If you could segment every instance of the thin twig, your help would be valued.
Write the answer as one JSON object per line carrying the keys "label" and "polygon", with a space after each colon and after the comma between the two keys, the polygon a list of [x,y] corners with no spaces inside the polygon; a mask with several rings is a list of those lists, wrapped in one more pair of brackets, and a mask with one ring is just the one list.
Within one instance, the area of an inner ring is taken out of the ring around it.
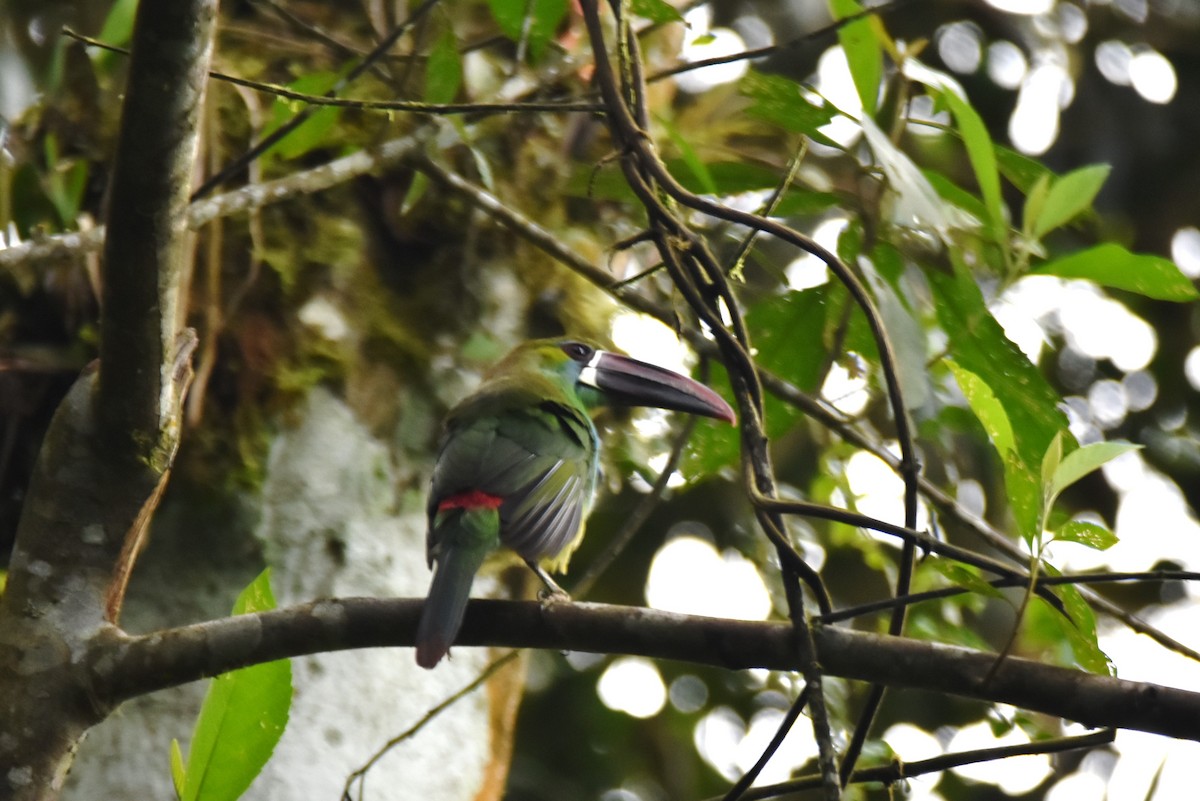
{"label": "thin twig", "polygon": [[807,45],[838,31],[847,24],[866,17],[890,12],[899,9],[913,0],[894,0],[891,2],[868,8],[841,18],[823,27],[782,43],[743,51],[727,55],[692,61],[652,73],[646,79],[648,83],[657,82],[673,76],[708,67],[762,58]]}
{"label": "thin twig", "polygon": [[773,737],[765,747],[753,766],[734,784],[722,799],[722,801],[738,801],[745,797],[746,792],[758,777],[769,761],[778,750],[808,702],[809,688],[807,684],[793,702],[779,724]]}
{"label": "thin twig", "polygon": [[[1115,572],[1072,574],[1039,577],[1036,583],[1040,587],[1069,585],[1082,586],[1112,583],[1184,581],[1200,582],[1200,572],[1186,571],[1146,571],[1142,572]],[[820,617],[821,622],[829,624],[842,622],[877,612],[891,609],[900,604],[909,606],[933,600],[940,600],[976,591],[970,587],[952,586],[910,594],[897,598],[890,598],[844,608]],[[987,584],[995,588],[1028,587],[1030,580],[1026,575],[1008,575],[989,580]]]}
{"label": "thin twig", "polygon": [[[314,113],[314,107],[308,106],[300,111],[287,122],[267,135],[193,192],[191,199],[195,200],[203,197],[222,184],[252,161],[260,156],[268,149],[293,131]],[[395,26],[392,31],[353,68],[330,88],[326,95],[332,97],[359,77],[377,61],[419,20],[432,9],[439,0],[426,0],[412,10],[407,19]]]}
{"label": "thin twig", "polygon": [[343,801],[351,801],[351,789],[356,780],[359,784],[359,797],[361,801],[365,787],[366,773],[392,749],[414,736],[443,712],[454,704],[480,687],[493,675],[516,658],[521,653],[517,650],[512,650],[488,664],[472,681],[431,708],[407,729],[389,740],[362,765],[348,775],[344,788],[342,797]]}
{"label": "thin twig", "polygon": [[687,416],[678,434],[674,439],[667,461],[649,492],[640,501],[625,521],[620,532],[607,545],[605,549],[589,564],[587,570],[570,589],[571,598],[581,599],[586,596],[599,578],[625,549],[661,502],[669,481],[675,472],[684,450],[694,430],[697,420],[694,416]]}
{"label": "thin twig", "polygon": [[[876,782],[889,786],[898,782],[924,775],[939,773],[961,766],[1013,758],[1019,756],[1044,755],[1107,745],[1114,741],[1116,729],[1105,728],[1089,734],[1034,741],[1028,743],[964,751],[912,762],[893,761],[886,765],[854,771],[849,781],[856,784]],[[813,775],[793,779],[785,782],[750,789],[742,797],[742,801],[762,801],[818,788],[821,777]]]}

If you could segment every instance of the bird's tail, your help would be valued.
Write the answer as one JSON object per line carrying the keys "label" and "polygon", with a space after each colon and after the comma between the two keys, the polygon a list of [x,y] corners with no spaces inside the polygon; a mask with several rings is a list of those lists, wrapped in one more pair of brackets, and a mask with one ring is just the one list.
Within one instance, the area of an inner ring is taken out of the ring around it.
{"label": "bird's tail", "polygon": [[434,575],[423,607],[416,637],[416,661],[423,668],[433,668],[448,652],[461,626],[474,577],[488,554],[498,541],[499,518],[495,508],[494,509],[456,510],[436,521],[433,538],[439,545]]}

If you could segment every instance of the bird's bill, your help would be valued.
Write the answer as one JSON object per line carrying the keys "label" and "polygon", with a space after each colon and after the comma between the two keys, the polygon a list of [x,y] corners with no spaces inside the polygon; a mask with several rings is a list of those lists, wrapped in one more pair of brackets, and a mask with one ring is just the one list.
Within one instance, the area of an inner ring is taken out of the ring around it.
{"label": "bird's bill", "polygon": [[634,406],[646,406],[686,412],[735,423],[737,418],[728,403],[710,388],[690,378],[666,369],[619,354],[597,350],[580,375],[580,381],[600,391],[613,403]]}

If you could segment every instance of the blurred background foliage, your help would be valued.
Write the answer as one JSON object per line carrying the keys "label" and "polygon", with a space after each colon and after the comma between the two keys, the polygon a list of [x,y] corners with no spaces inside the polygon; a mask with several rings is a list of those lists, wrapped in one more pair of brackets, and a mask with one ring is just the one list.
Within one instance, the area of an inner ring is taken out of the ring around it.
{"label": "blurred background foliage", "polygon": [[[1069,428],[1067,446],[1122,439],[1145,446],[1066,490],[1049,526],[1075,518],[1115,531],[1122,543],[1104,553],[1069,545],[1044,554],[1061,570],[1197,568],[1199,319],[1191,282],[1200,272],[1200,6],[1181,0],[926,0],[893,4],[836,32],[829,22],[858,9],[854,0],[723,0],[674,6],[635,1],[651,89],[652,134],[673,174],[690,189],[786,219],[859,269],[890,329],[927,476],[972,515],[984,518],[1024,550],[1039,544],[1020,493],[1037,489],[1033,471],[1058,430]],[[622,310],[607,295],[410,166],[211,224],[196,237],[187,316],[203,339],[173,493],[237,494],[258,486],[272,433],[313,386],[334,388],[394,454],[402,492],[423,492],[438,418],[513,341],[565,331],[609,339],[638,355],[691,367],[697,359],[662,326]],[[716,795],[753,762],[798,689],[795,676],[541,652],[532,656],[507,797],[665,800]],[[689,314],[645,244],[621,245],[641,231],[646,216],[622,181],[601,120],[586,113],[426,115],[322,107],[225,186],[284,177],[408,132],[425,136],[427,154],[547,228],[570,249],[687,322]],[[135,3],[5,1],[0,40],[0,234],[8,245],[91,228],[101,216],[125,58],[59,34],[62,25],[117,47],[128,43]],[[739,490],[736,434],[703,422],[689,441],[673,486],[587,598],[753,618],[783,608],[771,555]],[[501,101],[585,98],[593,91],[586,36],[572,3],[443,0],[391,52],[341,94],[365,100]],[[760,365],[813,396],[868,440],[894,448],[875,344],[847,294],[812,258],[714,219],[692,218],[736,279]],[[40,438],[59,397],[96,350],[96,255],[9,265],[0,275],[0,549],[7,552]],[[224,2],[214,70],[322,95],[410,9],[404,3]],[[899,483],[878,459],[774,396],[766,417],[783,492],[900,521]],[[665,462],[678,422],[640,413],[633,428],[609,424],[607,484],[574,563],[581,573],[620,531]],[[789,534],[826,579],[838,608],[887,597],[896,575],[896,544],[838,524],[796,522]],[[874,728],[894,748],[917,730],[942,749],[971,726],[1033,739],[1060,733],[1061,723],[929,694],[893,693]],[[1058,758],[1006,776],[945,774],[913,789],[934,798],[1041,798],[1116,780],[1120,745],[1106,759]],[[214,80],[209,86],[200,182],[302,109],[302,104]],[[1009,638],[1020,596],[971,592],[913,608],[910,635],[1000,650]],[[1113,621],[1100,618],[1099,640],[1063,648],[1069,625],[1036,604],[1029,609],[1014,652],[1055,663],[1096,666],[1080,648],[1114,656]],[[1149,581],[1101,590],[1128,610],[1158,621],[1195,590]],[[1010,420],[1016,462],[1005,463],[985,409],[968,397],[974,375]],[[964,547],[987,548],[969,528],[926,502],[921,525]],[[813,757],[804,721],[768,774],[781,779]],[[831,704],[840,736],[853,722],[862,688],[831,680]],[[682,63],[787,43],[756,60],[658,76]],[[915,588],[979,584],[968,574],[920,564]],[[1159,767],[1148,762],[1126,781],[1145,792]],[[887,744],[874,741],[863,764],[891,759]],[[705,364],[713,385],[729,393],[721,366]],[[887,619],[877,613],[853,625],[883,631]]]}

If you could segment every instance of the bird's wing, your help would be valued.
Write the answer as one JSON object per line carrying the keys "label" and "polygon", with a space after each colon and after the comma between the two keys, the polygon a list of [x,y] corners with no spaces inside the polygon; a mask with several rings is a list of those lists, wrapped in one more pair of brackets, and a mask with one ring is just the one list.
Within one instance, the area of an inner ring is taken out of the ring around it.
{"label": "bird's wing", "polygon": [[594,489],[597,447],[594,430],[584,411],[550,401],[531,404],[526,396],[516,392],[511,400],[492,394],[485,409],[462,408],[450,419],[435,469],[430,504],[431,519],[445,499],[458,493],[477,491],[500,497],[501,541],[528,560],[553,559],[558,567],[564,564],[579,534]]}

